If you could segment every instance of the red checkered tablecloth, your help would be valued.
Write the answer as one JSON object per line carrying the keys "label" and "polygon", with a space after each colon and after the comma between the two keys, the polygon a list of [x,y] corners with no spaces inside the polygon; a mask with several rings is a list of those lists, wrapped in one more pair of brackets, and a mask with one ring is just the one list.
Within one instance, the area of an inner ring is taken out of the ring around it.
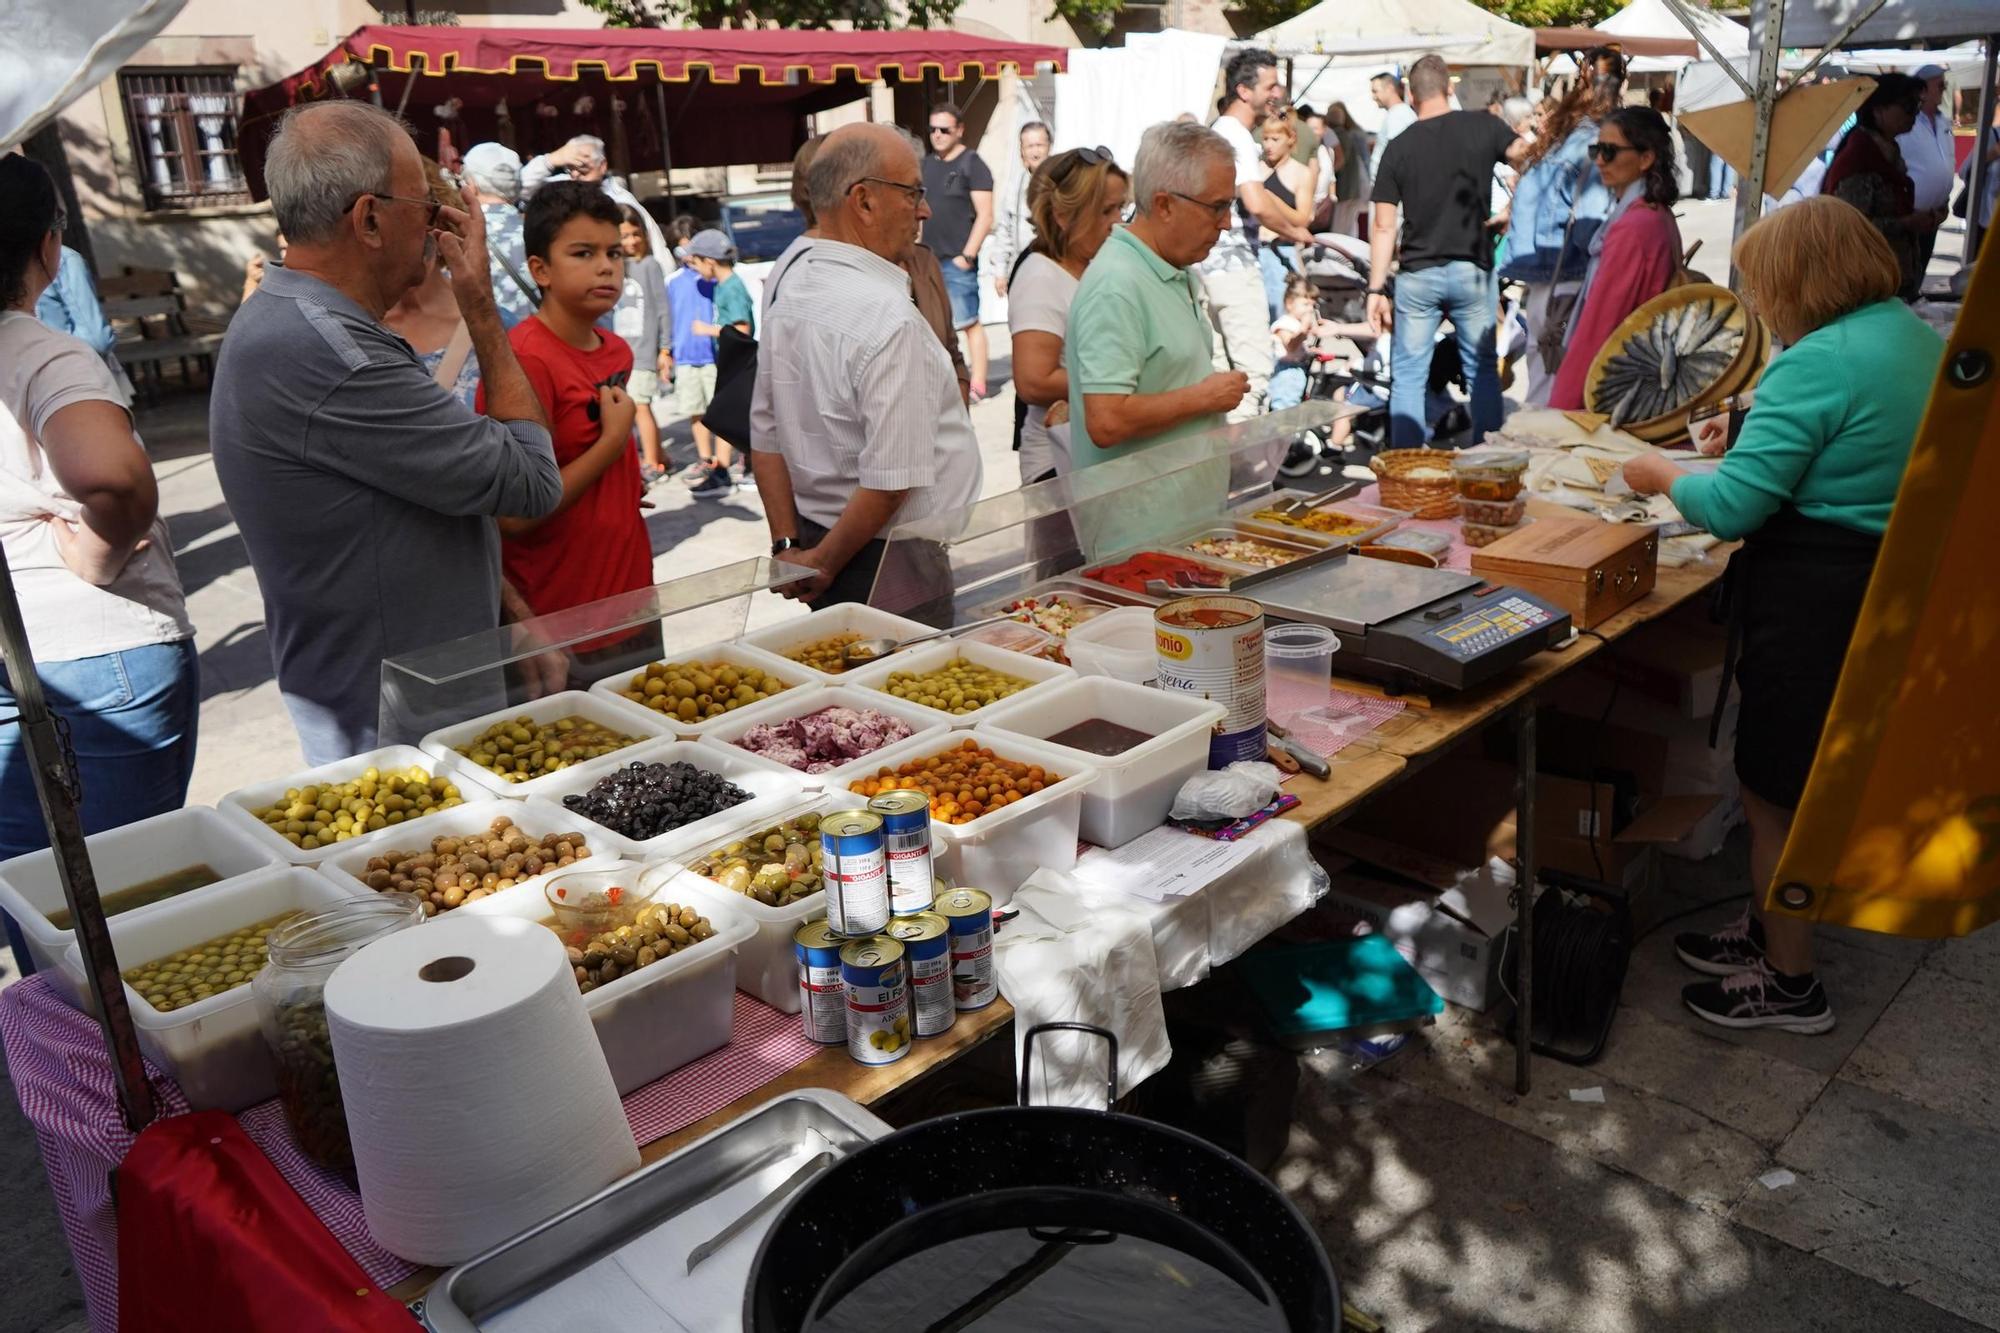
{"label": "red checkered tablecloth", "polygon": [[[0,1042],[24,1113],[34,1130],[94,1328],[109,1333],[118,1328],[115,1218],[108,1179],[133,1142],[119,1115],[112,1071],[96,1022],[57,999],[43,978],[29,978],[0,993]],[[820,1049],[804,1037],[800,1022],[738,992],[729,1045],[629,1094],[623,1104],[636,1141],[643,1146],[701,1119],[803,1062]],[[374,1282],[386,1289],[415,1271],[417,1267],[383,1249],[367,1233],[359,1194],[343,1178],[312,1163],[294,1143],[276,1100],[250,1108],[237,1117],[242,1127]],[[148,1062],[146,1070],[163,1116],[187,1113],[190,1109],[178,1086]]]}

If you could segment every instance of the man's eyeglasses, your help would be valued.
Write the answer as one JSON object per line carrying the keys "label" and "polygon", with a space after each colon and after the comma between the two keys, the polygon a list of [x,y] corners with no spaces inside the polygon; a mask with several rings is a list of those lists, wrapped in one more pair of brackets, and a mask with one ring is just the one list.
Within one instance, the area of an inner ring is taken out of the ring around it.
{"label": "man's eyeglasses", "polygon": [[421,205],[426,209],[424,226],[428,229],[435,227],[443,205],[434,199],[405,197],[371,191],[364,191],[351,198],[341,212],[351,211],[364,198],[374,198],[378,200],[409,203]]}
{"label": "man's eyeglasses", "polygon": [[1601,162],[1609,162],[1615,159],[1619,153],[1641,151],[1632,145],[1613,144],[1599,141],[1592,143],[1588,149],[1589,155]]}
{"label": "man's eyeglasses", "polygon": [[1168,194],[1207,210],[1215,221],[1220,222],[1226,219],[1235,201],[1233,197],[1217,201],[1206,200],[1178,191],[1169,190]]}
{"label": "man's eyeglasses", "polygon": [[872,183],[884,185],[904,192],[910,197],[913,203],[921,203],[927,198],[927,191],[925,187],[874,176],[864,176],[849,187],[850,191],[861,183]]}

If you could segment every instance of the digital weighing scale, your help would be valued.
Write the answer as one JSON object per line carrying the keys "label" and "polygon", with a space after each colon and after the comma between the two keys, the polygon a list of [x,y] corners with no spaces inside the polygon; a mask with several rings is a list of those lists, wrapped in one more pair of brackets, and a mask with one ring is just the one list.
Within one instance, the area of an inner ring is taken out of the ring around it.
{"label": "digital weighing scale", "polygon": [[1377,680],[1393,689],[1470,688],[1497,677],[1542,650],[1563,643],[1571,634],[1570,614],[1519,589],[1494,585],[1473,574],[1424,568],[1350,554],[1337,546],[1321,556],[1234,579],[1228,592],[1257,599],[1271,620],[1311,623],[1331,629],[1340,639],[1332,671]]}

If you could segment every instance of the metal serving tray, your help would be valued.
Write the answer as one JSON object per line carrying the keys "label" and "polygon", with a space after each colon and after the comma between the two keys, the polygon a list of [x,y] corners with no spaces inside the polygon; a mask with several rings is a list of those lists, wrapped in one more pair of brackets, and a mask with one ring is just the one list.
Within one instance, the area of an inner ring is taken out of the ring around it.
{"label": "metal serving tray", "polygon": [[887,1124],[843,1095],[809,1088],[775,1099],[529,1230],[444,1273],[426,1290],[419,1312],[425,1327],[436,1333],[566,1333],[585,1328],[677,1333],[719,1333],[740,1328],[744,1293],[757,1247],[780,1209],[773,1207],[688,1273],[688,1253],[726,1228],[821,1152],[844,1156],[891,1132]]}
{"label": "metal serving tray", "polygon": [[1352,547],[1367,544],[1397,527],[1412,516],[1409,512],[1357,500],[1351,497],[1323,502],[1313,509],[1334,509],[1360,519],[1372,519],[1375,525],[1362,533],[1347,537],[1298,529],[1251,517],[1255,512],[1290,501],[1308,499],[1311,493],[1295,490],[1281,490],[1232,505],[1229,511],[1229,518],[1278,534],[1297,534],[1301,531]]}

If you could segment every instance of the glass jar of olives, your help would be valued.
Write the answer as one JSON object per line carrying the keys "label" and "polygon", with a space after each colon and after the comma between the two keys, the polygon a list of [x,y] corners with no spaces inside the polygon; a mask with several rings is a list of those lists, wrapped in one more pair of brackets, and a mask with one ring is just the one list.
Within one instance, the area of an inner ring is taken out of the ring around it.
{"label": "glass jar of olives", "polygon": [[423,900],[409,893],[384,893],[340,902],[290,918],[267,936],[268,962],[253,980],[261,1030],[274,1058],[281,1104],[294,1136],[307,1154],[321,1165],[352,1173],[353,1159],[335,1069],[323,999],[324,985],[339,964],[374,940],[424,921]]}

